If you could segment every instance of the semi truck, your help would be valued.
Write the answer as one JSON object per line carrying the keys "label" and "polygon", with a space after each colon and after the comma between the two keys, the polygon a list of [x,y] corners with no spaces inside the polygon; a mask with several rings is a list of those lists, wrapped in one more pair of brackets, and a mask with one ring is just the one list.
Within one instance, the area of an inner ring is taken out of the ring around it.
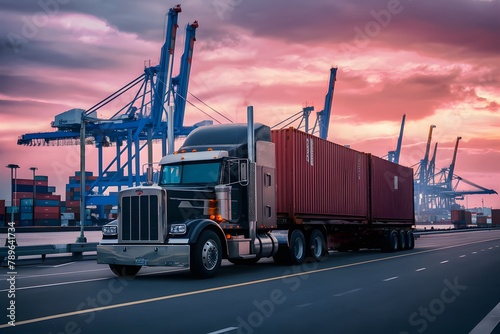
{"label": "semi truck", "polygon": [[357,151],[292,128],[272,130],[266,125],[253,122],[253,108],[249,107],[247,124],[204,125],[191,132],[177,152],[163,157],[159,164],[160,170],[158,182],[153,185],[130,187],[119,192],[119,215],[117,220],[103,228],[103,239],[97,247],[97,263],[108,264],[113,273],[119,276],[135,276],[143,266],[163,266],[189,268],[192,274],[201,278],[215,277],[224,258],[235,264],[254,264],[262,258],[272,258],[279,264],[299,265],[305,261],[323,261],[328,255],[330,250],[345,251],[369,248],[392,252],[412,249],[415,244],[414,229],[413,170],[367,153]]}

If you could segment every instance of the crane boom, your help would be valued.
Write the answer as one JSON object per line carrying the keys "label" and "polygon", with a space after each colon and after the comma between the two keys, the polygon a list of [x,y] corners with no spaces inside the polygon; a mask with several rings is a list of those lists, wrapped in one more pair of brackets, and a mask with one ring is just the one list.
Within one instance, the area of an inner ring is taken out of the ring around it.
{"label": "crane boom", "polygon": [[330,76],[327,94],[326,93],[324,107],[325,108],[317,113],[317,116],[319,124],[319,137],[323,139],[327,139],[329,126],[329,123],[331,111],[333,99],[334,89],[336,78],[337,68],[332,67],[330,70]]}
{"label": "crane boom", "polygon": [[157,77],[154,97],[151,115],[154,127],[158,127],[161,122],[163,114],[165,100],[165,96],[167,91],[167,87],[171,87],[168,81],[171,76],[172,65],[175,48],[176,33],[178,26],[177,22],[178,20],[178,15],[182,10],[179,4],[171,8],[168,13],[167,29],[166,32],[165,41],[161,49],[160,63],[157,67]]}
{"label": "crane boom", "polygon": [[449,169],[448,174],[447,184],[447,188],[450,189],[452,188],[452,183],[454,172],[456,160],[458,149],[459,141],[463,138],[461,137],[457,137],[454,152],[452,162]]}
{"label": "crane boom", "polygon": [[172,85],[177,87],[176,92],[175,101],[174,124],[174,129],[181,129],[183,125],[184,120],[185,108],[188,90],[188,86],[193,55],[196,30],[199,26],[196,20],[192,24],[188,24],[186,28],[186,34],[184,50],[181,60],[180,74],[172,79]]}

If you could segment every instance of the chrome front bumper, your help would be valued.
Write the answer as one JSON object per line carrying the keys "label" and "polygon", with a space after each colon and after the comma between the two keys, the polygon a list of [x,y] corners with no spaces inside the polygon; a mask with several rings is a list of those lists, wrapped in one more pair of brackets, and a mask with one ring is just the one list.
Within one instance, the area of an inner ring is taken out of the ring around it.
{"label": "chrome front bumper", "polygon": [[147,266],[164,266],[189,268],[190,264],[190,245],[133,245],[123,244],[119,245],[101,244],[97,246],[97,263],[104,264],[136,265]]}

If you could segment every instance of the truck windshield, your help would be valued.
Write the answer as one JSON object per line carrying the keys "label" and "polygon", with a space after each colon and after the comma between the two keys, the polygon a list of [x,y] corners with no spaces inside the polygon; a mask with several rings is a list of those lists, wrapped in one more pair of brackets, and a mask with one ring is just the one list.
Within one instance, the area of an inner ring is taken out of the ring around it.
{"label": "truck windshield", "polygon": [[183,164],[167,165],[162,166],[160,180],[160,185],[178,185],[211,184],[217,184],[220,173],[220,162],[212,162],[208,163]]}

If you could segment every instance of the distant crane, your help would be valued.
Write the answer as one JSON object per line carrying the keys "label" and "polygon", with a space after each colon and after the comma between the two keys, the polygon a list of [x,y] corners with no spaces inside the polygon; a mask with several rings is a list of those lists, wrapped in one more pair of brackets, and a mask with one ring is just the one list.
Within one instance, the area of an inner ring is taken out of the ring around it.
{"label": "distant crane", "polygon": [[319,137],[323,139],[327,139],[328,133],[331,110],[333,101],[333,97],[336,78],[338,68],[332,67],[330,70],[330,74],[328,87],[323,109],[316,114],[316,120],[314,125],[311,129],[309,126],[309,117],[314,108],[313,106],[304,107],[303,110],[298,112],[273,126],[272,128],[280,127],[281,128],[285,128],[300,120],[300,122],[297,128],[303,130],[308,133],[314,134],[319,133]]}
{"label": "distant crane", "polygon": [[399,159],[401,151],[405,122],[406,114],[404,114],[402,118],[401,126],[397,144],[396,150],[388,152],[388,160],[397,164],[399,164]]}
{"label": "distant crane", "polygon": [[[86,144],[95,144],[98,151],[98,178],[90,185],[92,194],[103,195],[108,188],[138,185],[146,180],[146,174],[141,170],[140,152],[148,146],[148,173],[150,177],[153,158],[152,142],[158,140],[162,143],[162,155],[167,155],[167,137],[169,137],[169,146],[173,146],[173,137],[184,136],[190,133],[194,128],[212,123],[212,121],[203,121],[188,127],[183,125],[194,46],[196,30],[198,26],[197,20],[186,26],[186,38],[179,76],[172,76],[175,50],[175,44],[178,25],[178,14],[182,11],[180,5],[171,8],[168,12],[165,40],[161,50],[160,64],[156,66],[145,67],[144,73],[87,110],[73,109],[56,116],[52,125],[58,131],[22,135],[18,141],[18,145],[77,145],[80,141],[79,129],[84,128]],[[127,94],[132,94],[133,98],[119,109],[110,117],[98,118],[97,113],[119,98],[123,98]],[[90,196],[86,203],[100,205],[118,203],[115,196]],[[103,163],[103,148],[116,145],[116,154],[106,168]],[[173,111],[172,120],[169,120],[168,109]],[[173,102],[175,107],[170,107]]]}
{"label": "distant crane", "polygon": [[[451,209],[460,207],[455,200],[463,199],[465,195],[482,194],[498,194],[495,190],[482,187],[455,174],[455,169],[457,158],[459,142],[463,137],[457,137],[453,153],[452,162],[448,168],[442,168],[437,174],[435,165],[438,143],[435,144],[433,155],[430,161],[428,160],[433,128],[434,130],[435,126],[431,125],[430,129],[424,157],[421,161],[414,175],[415,189],[415,204],[417,221],[425,221],[443,219],[447,219]],[[457,190],[460,182],[473,187],[473,189],[463,190]],[[454,180],[458,182],[453,184]]]}

